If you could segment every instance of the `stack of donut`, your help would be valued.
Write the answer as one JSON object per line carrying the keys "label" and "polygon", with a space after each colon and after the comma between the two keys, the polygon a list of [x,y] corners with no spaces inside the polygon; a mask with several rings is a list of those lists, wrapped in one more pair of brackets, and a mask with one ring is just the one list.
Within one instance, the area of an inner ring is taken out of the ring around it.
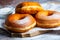
{"label": "stack of donut", "polygon": [[[44,10],[38,2],[23,2],[19,4],[18,4],[15,9],[15,14],[12,14],[8,16],[5,22],[5,25],[6,29],[7,29],[13,32],[20,32],[18,33],[22,32],[25,32],[33,28],[37,25],[37,27],[48,28],[53,28],[59,26],[60,26],[60,12],[52,11],[48,10]],[[33,15],[35,16],[32,16]]]}

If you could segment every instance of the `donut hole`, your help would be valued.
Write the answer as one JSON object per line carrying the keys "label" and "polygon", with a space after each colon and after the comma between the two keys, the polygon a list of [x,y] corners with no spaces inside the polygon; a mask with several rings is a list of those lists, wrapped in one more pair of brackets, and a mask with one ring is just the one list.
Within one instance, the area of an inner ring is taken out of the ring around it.
{"label": "donut hole", "polygon": [[48,16],[54,15],[53,14],[53,13],[49,13]]}
{"label": "donut hole", "polygon": [[54,14],[54,12],[48,12],[48,16],[50,16]]}
{"label": "donut hole", "polygon": [[21,20],[25,18],[25,15],[24,17],[22,17],[18,20]]}

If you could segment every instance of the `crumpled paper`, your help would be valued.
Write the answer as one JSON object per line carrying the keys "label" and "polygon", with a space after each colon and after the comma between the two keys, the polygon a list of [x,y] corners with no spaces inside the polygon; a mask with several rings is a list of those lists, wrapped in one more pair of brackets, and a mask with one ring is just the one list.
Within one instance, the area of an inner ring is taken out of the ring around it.
{"label": "crumpled paper", "polygon": [[44,9],[47,10],[52,10],[60,12],[60,3],[48,2],[47,3],[43,3],[41,4]]}
{"label": "crumpled paper", "polygon": [[1,19],[6,18],[7,15],[12,14],[12,13],[14,10],[14,8],[12,7],[4,7],[6,8],[1,8],[0,11],[0,19],[3,18]]}

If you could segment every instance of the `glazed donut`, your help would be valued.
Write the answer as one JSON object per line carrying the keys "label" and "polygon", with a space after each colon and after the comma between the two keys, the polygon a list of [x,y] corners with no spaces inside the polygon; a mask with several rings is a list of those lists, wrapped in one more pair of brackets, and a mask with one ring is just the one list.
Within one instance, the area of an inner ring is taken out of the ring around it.
{"label": "glazed donut", "polygon": [[60,26],[60,12],[53,11],[45,10],[46,11],[41,11],[36,14],[35,16],[37,23],[38,28],[39,27],[46,28],[53,28],[59,26]]}
{"label": "glazed donut", "polygon": [[39,3],[37,2],[23,2],[19,4],[16,6],[15,12],[18,13],[23,13],[30,14],[34,14],[41,10],[43,10],[43,9]]}
{"label": "glazed donut", "polygon": [[7,29],[13,32],[25,32],[32,28],[36,25],[36,21],[35,20],[31,15],[27,14],[11,14],[13,15],[9,15],[5,22],[5,25],[6,29]]}

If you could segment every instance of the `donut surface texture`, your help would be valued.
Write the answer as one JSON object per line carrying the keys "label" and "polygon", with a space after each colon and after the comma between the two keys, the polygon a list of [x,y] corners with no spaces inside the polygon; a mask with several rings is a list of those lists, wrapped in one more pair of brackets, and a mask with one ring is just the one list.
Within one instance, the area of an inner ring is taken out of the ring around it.
{"label": "donut surface texture", "polygon": [[60,26],[60,12],[53,11],[47,10],[43,11],[41,11],[36,14],[35,16],[37,23],[38,28],[39,27],[46,28],[52,28]]}
{"label": "donut surface texture", "polygon": [[27,14],[11,14],[13,15],[9,15],[5,22],[5,27],[9,30],[15,32],[25,32],[32,28],[36,25],[36,21],[35,20],[31,15]]}
{"label": "donut surface texture", "polygon": [[43,9],[39,3],[37,2],[23,2],[19,4],[16,6],[15,12],[17,13],[21,13],[30,14],[35,14],[41,10],[43,10]]}

